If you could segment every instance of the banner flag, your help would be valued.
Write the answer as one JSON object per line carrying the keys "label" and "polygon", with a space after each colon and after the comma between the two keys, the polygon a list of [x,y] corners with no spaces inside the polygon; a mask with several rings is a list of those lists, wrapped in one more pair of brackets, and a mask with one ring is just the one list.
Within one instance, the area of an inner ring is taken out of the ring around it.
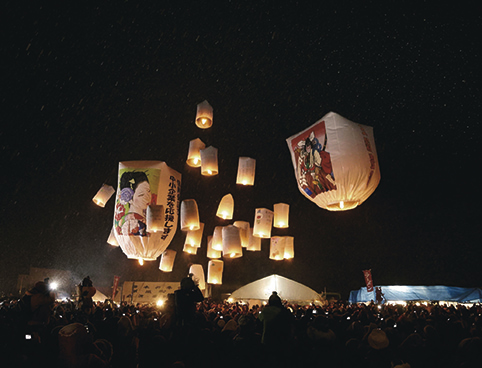
{"label": "banner flag", "polygon": [[114,300],[117,290],[120,278],[120,276],[114,276],[113,288],[112,299],[113,300]]}
{"label": "banner flag", "polygon": [[367,292],[373,292],[373,284],[371,272],[371,268],[370,270],[364,270],[362,271],[364,275],[365,280],[367,289]]}

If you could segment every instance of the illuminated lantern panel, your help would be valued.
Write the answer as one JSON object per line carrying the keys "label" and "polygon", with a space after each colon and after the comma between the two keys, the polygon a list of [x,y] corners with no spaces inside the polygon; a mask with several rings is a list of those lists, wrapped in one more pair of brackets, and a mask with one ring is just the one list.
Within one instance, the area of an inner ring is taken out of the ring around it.
{"label": "illuminated lantern panel", "polygon": [[164,208],[162,205],[148,205],[146,212],[146,220],[147,232],[163,232],[164,230],[165,217]]}
{"label": "illuminated lantern panel", "polygon": [[217,251],[222,251],[223,249],[222,240],[223,234],[222,232],[223,226],[216,226],[214,229],[212,243],[212,248]]}
{"label": "illuminated lantern panel", "polygon": [[201,150],[205,148],[205,144],[198,138],[195,139],[190,141],[187,161],[186,161],[189,166],[194,167],[200,167],[201,165],[201,159],[200,150]]}
{"label": "illuminated lantern panel", "polygon": [[217,210],[216,216],[226,220],[229,220],[233,218],[234,204],[234,200],[231,194],[226,194],[221,200]]}
{"label": "illuminated lantern panel", "polygon": [[92,200],[97,205],[101,207],[105,207],[105,205],[107,202],[115,192],[115,189],[111,186],[104,184],[103,184]]}
{"label": "illuminated lantern panel", "polygon": [[294,238],[291,236],[285,236],[284,258],[285,259],[289,259],[294,258]]}
{"label": "illuminated lantern panel", "polygon": [[289,205],[284,203],[279,203],[274,205],[274,222],[273,226],[277,228],[288,228],[289,226]]}
{"label": "illuminated lantern panel", "polygon": [[119,244],[116,238],[114,233],[114,229],[112,228],[109,236],[107,242],[109,244],[112,246],[117,247],[119,246]]}
{"label": "illuminated lantern panel", "polygon": [[337,211],[353,209],[365,201],[376,189],[380,180],[380,172],[372,127],[354,123],[335,113],[331,112],[306,129],[288,138],[287,142],[291,155],[298,187],[302,194],[320,207],[332,211]]}
{"label": "illuminated lantern panel", "polygon": [[167,249],[162,253],[160,262],[159,269],[164,272],[172,272],[173,267],[175,259],[177,252],[173,250]]}
{"label": "illuminated lantern panel", "polygon": [[183,251],[184,252],[189,254],[194,255],[197,253],[198,248],[189,244],[185,242],[184,244]]}
{"label": "illuminated lantern panel", "polygon": [[255,173],[256,160],[248,157],[239,157],[237,177],[236,184],[249,185],[254,185]]}
{"label": "illuminated lantern panel", "polygon": [[223,257],[232,258],[238,258],[242,256],[242,251],[241,240],[238,228],[232,225],[229,225],[222,228]]}
{"label": "illuminated lantern panel", "polygon": [[206,129],[211,127],[213,122],[213,109],[211,105],[205,100],[197,105],[197,109],[196,118],[195,122],[198,127],[202,129]]}
{"label": "illuminated lantern panel", "polygon": [[218,149],[212,146],[207,147],[207,148],[200,150],[201,160],[201,174],[205,176],[213,176],[218,174]]}
{"label": "illuminated lantern panel", "polygon": [[253,235],[260,238],[271,238],[271,233],[273,217],[273,211],[263,208],[258,208],[255,212],[255,216],[253,230]]}
{"label": "illuminated lantern panel", "polygon": [[182,231],[197,230],[200,228],[199,215],[197,203],[194,199],[186,199],[181,202],[181,220],[180,225]]}
{"label": "illuminated lantern panel", "polygon": [[197,230],[190,230],[187,232],[186,239],[186,243],[198,248],[201,246],[202,236],[203,235],[204,223],[200,223],[200,228]]}
{"label": "illuminated lantern panel", "polygon": [[250,226],[249,222],[243,221],[236,221],[232,224],[239,229],[241,240],[241,244],[243,248],[247,248],[249,244],[249,232]]}
{"label": "illuminated lantern panel", "polygon": [[271,237],[270,242],[270,253],[269,258],[275,260],[282,260],[284,259],[285,245],[285,238],[283,237],[273,236],[275,237]]}
{"label": "illuminated lantern panel", "polygon": [[216,259],[221,258],[221,251],[214,250],[212,247],[212,242],[213,236],[208,236],[207,239],[207,257],[211,259]]}
{"label": "illuminated lantern panel", "polygon": [[199,289],[202,290],[206,289],[205,282],[205,278],[204,271],[202,265],[198,264],[192,264],[189,270],[189,274],[193,274],[192,278],[194,282],[198,285]]}
{"label": "illuminated lantern panel", "polygon": [[261,249],[261,238],[253,236],[253,230],[254,229],[250,228],[248,233],[249,235],[249,243],[247,249],[249,251],[260,251]]}
{"label": "illuminated lantern panel", "polygon": [[212,284],[222,284],[222,279],[224,262],[221,260],[210,260],[208,263],[208,270],[207,283]]}

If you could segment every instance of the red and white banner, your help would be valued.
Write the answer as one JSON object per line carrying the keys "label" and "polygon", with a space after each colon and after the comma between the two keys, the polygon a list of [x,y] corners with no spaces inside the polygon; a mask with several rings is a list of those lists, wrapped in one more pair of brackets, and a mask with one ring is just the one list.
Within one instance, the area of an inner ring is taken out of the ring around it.
{"label": "red and white banner", "polygon": [[371,273],[371,269],[369,270],[363,270],[363,272],[366,284],[367,290],[367,292],[373,292],[373,282]]}
{"label": "red and white banner", "polygon": [[114,299],[117,291],[118,283],[119,285],[120,276],[114,276],[113,288],[112,299],[113,301]]}

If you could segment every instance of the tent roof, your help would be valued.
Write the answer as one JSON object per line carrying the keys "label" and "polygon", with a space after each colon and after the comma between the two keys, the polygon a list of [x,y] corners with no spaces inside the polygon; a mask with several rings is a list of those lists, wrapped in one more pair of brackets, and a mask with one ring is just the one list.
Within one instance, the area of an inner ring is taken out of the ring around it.
{"label": "tent roof", "polygon": [[[391,301],[418,301],[422,300],[433,301],[470,302],[482,302],[482,290],[477,288],[468,288],[444,286],[440,285],[430,286],[418,286],[395,285],[391,286],[380,286],[386,300]],[[375,299],[375,291],[368,293],[365,286],[358,290],[350,291],[349,303],[369,302]]]}
{"label": "tent roof", "polygon": [[268,300],[274,290],[277,292],[281,299],[291,301],[312,301],[321,299],[320,295],[315,291],[308,287],[302,284],[287,278],[274,274],[250,283],[238,289],[231,294],[231,298],[241,300],[253,299],[262,300]]}

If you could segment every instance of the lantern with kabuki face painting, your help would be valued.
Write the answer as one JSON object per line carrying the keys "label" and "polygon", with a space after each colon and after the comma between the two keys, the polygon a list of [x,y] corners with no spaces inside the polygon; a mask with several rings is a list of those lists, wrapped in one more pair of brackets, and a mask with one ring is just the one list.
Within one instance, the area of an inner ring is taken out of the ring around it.
{"label": "lantern with kabuki face painting", "polygon": [[213,176],[218,174],[218,149],[212,146],[208,147],[200,150],[201,160],[201,174],[205,176]]}
{"label": "lantern with kabuki face painting", "polygon": [[104,184],[103,184],[92,200],[97,205],[101,207],[105,207],[105,205],[110,198],[115,192],[115,189],[111,186]]}
{"label": "lantern with kabuki face painting", "polygon": [[248,157],[239,157],[237,177],[236,184],[249,185],[254,185],[255,173],[256,160]]}
{"label": "lantern with kabuki face painting", "polygon": [[289,259],[294,258],[294,238],[291,236],[285,236],[284,255],[284,259]]}
{"label": "lantern with kabuki face painting", "polygon": [[205,144],[198,138],[195,139],[190,141],[187,161],[186,161],[189,166],[194,167],[200,167],[201,165],[201,157],[200,150],[205,149]]}
{"label": "lantern with kabuki face painting", "polygon": [[221,200],[218,207],[216,215],[217,216],[223,219],[228,220],[232,219],[233,217],[234,205],[234,200],[231,194],[226,194]]}
{"label": "lantern with kabuki face painting", "polygon": [[197,105],[197,109],[196,118],[195,122],[198,127],[202,129],[206,129],[211,127],[213,122],[213,109],[211,105],[205,100]]}
{"label": "lantern with kabuki face painting", "polygon": [[189,273],[193,275],[192,277],[193,281],[197,284],[200,290],[204,290],[206,288],[205,284],[205,280],[204,271],[202,265],[198,264],[194,264],[190,266]]}
{"label": "lantern with kabuki face painting", "polygon": [[[181,180],[181,175],[163,162],[157,161],[129,161],[119,163],[119,175],[113,226],[118,244],[129,259],[137,259],[140,263],[151,260],[156,260],[168,246],[177,229]],[[154,206],[164,206],[164,221],[161,231],[151,232],[147,229],[147,210],[149,205]]]}
{"label": "lantern with kabuki face painting", "polygon": [[212,243],[212,248],[217,251],[221,251],[223,250],[222,239],[222,232],[223,226],[216,226],[214,229]]}
{"label": "lantern with kabuki face painting", "polygon": [[228,225],[222,228],[222,232],[223,254],[224,257],[233,258],[238,258],[242,256],[242,251],[241,240],[238,228],[232,225]]}
{"label": "lantern with kabuki face painting", "polygon": [[164,232],[164,221],[165,217],[164,208],[162,205],[148,205],[146,213],[146,221],[147,231],[156,233],[157,232]]}
{"label": "lantern with kabuki face painting", "polygon": [[283,260],[284,258],[285,238],[283,237],[275,236],[270,238],[270,253],[269,258],[275,260]]}
{"label": "lantern with kabuki face painting", "polygon": [[257,208],[255,212],[255,217],[253,229],[253,235],[260,238],[271,238],[271,233],[273,216],[273,212],[265,208]]}
{"label": "lantern with kabuki face painting", "polygon": [[208,270],[207,283],[212,284],[222,284],[222,279],[224,262],[221,260],[210,260],[208,263]]}
{"label": "lantern with kabuki face painting", "polygon": [[347,210],[352,209],[364,202],[375,190],[380,180],[380,174],[372,127],[354,123],[331,111],[317,122],[301,132],[287,139],[288,146],[290,150],[298,187],[302,194],[322,208],[333,211]]}
{"label": "lantern with kabuki face painting", "polygon": [[289,226],[289,205],[284,203],[279,203],[274,205],[274,222],[273,226],[277,228],[288,228]]}
{"label": "lantern with kabuki face painting", "polygon": [[249,243],[247,249],[249,251],[260,251],[261,249],[261,238],[253,236],[253,230],[251,227],[248,232],[249,236]]}
{"label": "lantern with kabuki face painting", "polygon": [[162,253],[161,258],[159,269],[164,272],[172,272],[173,266],[177,252],[173,250],[167,249]]}
{"label": "lantern with kabuki face painting", "polygon": [[200,223],[200,228],[197,230],[190,230],[187,232],[186,239],[186,243],[198,248],[201,246],[202,236],[203,235],[204,223]]}
{"label": "lantern with kabuki face painting", "polygon": [[221,258],[221,251],[214,250],[212,246],[212,244],[213,236],[208,236],[207,239],[207,257],[211,259],[216,259]]}
{"label": "lantern with kabuki face painting", "polygon": [[199,215],[197,203],[194,199],[186,199],[181,202],[181,221],[180,225],[182,231],[194,230],[198,230],[200,228]]}

